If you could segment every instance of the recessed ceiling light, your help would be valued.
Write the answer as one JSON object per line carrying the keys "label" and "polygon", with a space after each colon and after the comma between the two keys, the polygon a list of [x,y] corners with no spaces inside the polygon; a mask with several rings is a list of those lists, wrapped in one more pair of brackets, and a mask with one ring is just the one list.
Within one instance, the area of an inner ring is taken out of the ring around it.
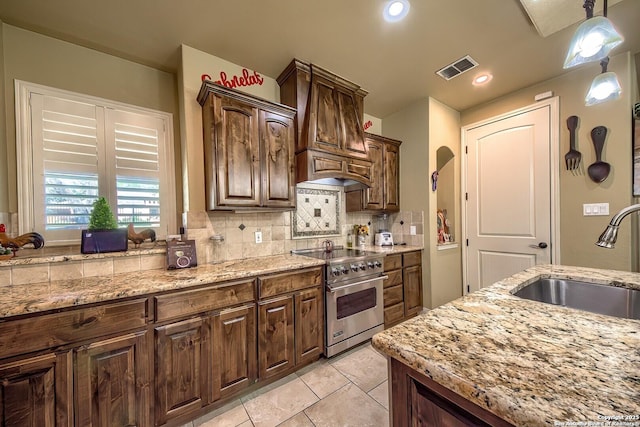
{"label": "recessed ceiling light", "polygon": [[490,81],[491,81],[493,77],[491,74],[487,73],[483,73],[475,77],[472,82],[473,85],[478,86],[486,84]]}
{"label": "recessed ceiling light", "polygon": [[390,22],[395,22],[400,20],[407,16],[410,8],[409,0],[389,0],[385,6],[383,13],[384,19]]}

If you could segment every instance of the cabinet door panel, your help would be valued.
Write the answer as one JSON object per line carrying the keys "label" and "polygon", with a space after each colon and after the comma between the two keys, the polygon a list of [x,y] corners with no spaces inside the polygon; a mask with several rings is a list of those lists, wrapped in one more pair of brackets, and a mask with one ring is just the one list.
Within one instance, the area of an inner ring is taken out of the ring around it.
{"label": "cabinet door panel", "polygon": [[259,362],[259,375],[261,379],[268,378],[294,367],[294,332],[293,297],[285,297],[262,302],[259,306],[259,348],[258,352]]}
{"label": "cabinet door panel", "polygon": [[400,210],[399,191],[399,146],[392,144],[384,144],[384,203],[386,211],[396,211]]}
{"label": "cabinet door panel", "polygon": [[322,288],[316,288],[301,292],[295,295],[295,329],[296,351],[296,364],[301,364],[310,360],[314,360],[323,353],[324,339],[323,340],[324,329],[323,325],[324,313],[324,305]]}
{"label": "cabinet door panel", "polygon": [[206,384],[207,380],[207,369],[206,364],[208,359],[207,346],[209,340],[208,333],[208,324],[202,319],[198,318],[175,323],[165,326],[156,328],[156,424],[163,424],[172,418],[199,409],[208,401]]}
{"label": "cabinet door panel", "polygon": [[323,282],[323,267],[315,267],[313,268],[291,272],[273,274],[268,276],[262,276],[258,278],[258,286],[259,298],[263,299],[307,288],[321,285]]}
{"label": "cabinet door panel", "polygon": [[77,366],[76,403],[77,425],[101,427],[114,426],[140,426],[150,425],[149,377],[147,332],[141,332],[94,343],[77,350]]}
{"label": "cabinet door panel", "polygon": [[405,311],[405,316],[411,316],[421,311],[422,307],[422,273],[421,266],[412,266],[404,269],[403,276]]}
{"label": "cabinet door panel", "polygon": [[48,354],[0,365],[0,425],[5,426],[43,427],[71,426],[73,421],[72,408],[72,370],[71,356],[70,352],[58,355]]}
{"label": "cabinet door panel", "polygon": [[215,315],[212,320],[212,342],[213,350],[211,358],[212,372],[212,401],[228,396],[254,383],[257,379],[257,355],[256,332],[256,307],[254,303],[250,305],[226,310]]}
{"label": "cabinet door panel", "polygon": [[293,119],[271,112],[260,110],[260,133],[262,140],[262,205],[270,207],[295,207],[294,156],[294,126]]}
{"label": "cabinet door panel", "polygon": [[410,386],[411,418],[413,425],[428,426],[448,426],[446,427],[490,426],[490,424],[486,423],[452,403],[442,398],[415,380],[412,380]]}
{"label": "cabinet door panel", "polygon": [[248,206],[259,206],[259,141],[258,108],[216,94],[215,98],[214,117],[215,135],[216,139],[215,148],[218,183],[217,187],[218,195],[217,201],[219,205]]}
{"label": "cabinet door panel", "polygon": [[319,77],[313,77],[312,82],[311,94],[310,137],[314,140],[309,143],[319,149],[326,150],[333,152],[339,152],[341,147],[340,145],[339,124],[339,112],[334,90],[334,86],[326,80]]}
{"label": "cabinet door panel", "polygon": [[384,170],[383,159],[383,144],[374,140],[368,139],[367,142],[369,151],[369,155],[372,162],[371,183],[371,187],[365,190],[365,208],[368,209],[379,210],[384,209],[383,190],[384,192],[383,168]]}
{"label": "cabinet door panel", "polygon": [[356,101],[353,94],[342,90],[336,90],[340,114],[342,138],[342,148],[347,155],[363,158],[368,158],[367,149],[364,139],[364,129],[363,131],[361,120]]}
{"label": "cabinet door panel", "polygon": [[384,319],[385,327],[391,326],[395,323],[400,321],[404,319],[404,303],[400,301],[400,303],[384,308]]}

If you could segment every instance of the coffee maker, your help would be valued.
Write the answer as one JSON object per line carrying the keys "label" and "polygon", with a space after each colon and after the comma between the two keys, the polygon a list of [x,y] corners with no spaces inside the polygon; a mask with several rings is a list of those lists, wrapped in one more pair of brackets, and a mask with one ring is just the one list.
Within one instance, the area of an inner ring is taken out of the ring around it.
{"label": "coffee maker", "polygon": [[389,223],[389,218],[387,214],[382,214],[377,217],[377,230],[374,236],[374,244],[377,246],[393,246],[393,237],[390,231],[388,221]]}

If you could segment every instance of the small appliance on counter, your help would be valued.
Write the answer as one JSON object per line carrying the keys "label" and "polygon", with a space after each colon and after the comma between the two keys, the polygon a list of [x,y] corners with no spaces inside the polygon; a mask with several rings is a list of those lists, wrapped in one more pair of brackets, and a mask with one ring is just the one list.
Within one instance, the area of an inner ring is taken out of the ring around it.
{"label": "small appliance on counter", "polygon": [[382,232],[375,233],[374,240],[375,247],[376,246],[393,246],[393,240],[392,233],[386,231]]}
{"label": "small appliance on counter", "polygon": [[389,232],[388,219],[389,219],[387,214],[383,214],[378,216],[377,226],[377,230],[374,236],[374,246],[394,246],[393,239],[392,234],[393,233]]}

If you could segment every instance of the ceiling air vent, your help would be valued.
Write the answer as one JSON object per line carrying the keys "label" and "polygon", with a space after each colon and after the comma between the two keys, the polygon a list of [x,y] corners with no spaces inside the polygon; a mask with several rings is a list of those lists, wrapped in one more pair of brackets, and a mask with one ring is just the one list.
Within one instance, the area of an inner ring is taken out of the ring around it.
{"label": "ceiling air vent", "polygon": [[435,73],[437,74],[446,80],[450,80],[455,77],[479,65],[474,59],[468,55],[444,67]]}

